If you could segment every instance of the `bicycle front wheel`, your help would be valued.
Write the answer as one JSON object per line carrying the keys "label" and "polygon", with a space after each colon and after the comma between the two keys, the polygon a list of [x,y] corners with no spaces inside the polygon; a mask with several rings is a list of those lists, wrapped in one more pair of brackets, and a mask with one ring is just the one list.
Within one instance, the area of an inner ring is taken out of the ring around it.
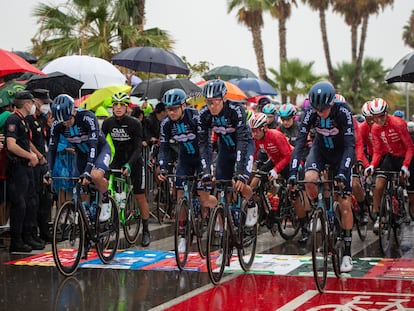
{"label": "bicycle front wheel", "polygon": [[96,244],[97,252],[99,257],[103,263],[107,264],[111,262],[115,256],[118,247],[120,230],[119,215],[118,209],[114,200],[110,195],[109,200],[109,204],[111,213],[109,219],[104,221],[99,220],[101,211],[101,207],[99,207],[97,213],[96,226],[97,240]]}
{"label": "bicycle front wheel", "polygon": [[314,213],[312,220],[312,261],[314,278],[318,291],[322,293],[325,288],[327,278],[327,274],[328,250],[329,252],[328,243],[328,229],[326,223],[326,219],[324,210],[322,208],[318,208]]}
{"label": "bicycle front wheel", "polygon": [[122,212],[124,213],[124,217],[122,225],[125,238],[130,245],[134,245],[136,243],[139,233],[140,225],[141,221],[140,212],[138,205],[134,196],[133,192],[130,190],[127,195],[125,208]]}
{"label": "bicycle front wheel", "polygon": [[384,194],[381,204],[379,218],[379,226],[378,231],[380,247],[382,254],[386,257],[389,252],[391,243],[390,238],[391,240],[391,234],[392,230],[390,220],[390,214],[392,211],[392,201],[390,195]]}
{"label": "bicycle front wheel", "polygon": [[227,259],[228,239],[227,232],[225,226],[224,207],[220,204],[211,212],[210,218],[207,239],[207,253],[206,255],[207,267],[210,279],[213,284],[219,284],[220,281],[223,275]]}
{"label": "bicycle front wheel", "polygon": [[[332,250],[330,251],[332,252],[331,256],[333,268],[335,274],[338,279],[341,275],[340,268],[344,254],[345,250],[344,239],[343,241],[341,220],[338,216],[339,214],[334,215],[334,223],[333,228],[330,232],[330,241]],[[339,209],[338,203],[334,201],[334,208],[335,210]]]}
{"label": "bicycle front wheel", "polygon": [[[282,238],[288,241],[293,239],[297,234],[300,228],[299,221],[293,206],[291,202],[288,197],[288,193],[287,190],[284,190],[282,196],[281,204],[279,204],[280,214],[280,220],[277,224],[278,226],[278,230]],[[302,192],[299,192],[299,199],[303,201],[303,196]]]}
{"label": "bicycle front wheel", "polygon": [[251,227],[248,227],[245,225],[247,217],[247,210],[248,208],[247,201],[243,199],[241,205],[241,210],[239,226],[238,231],[238,238],[240,245],[241,243],[242,248],[238,248],[238,255],[239,261],[241,266],[244,271],[248,271],[252,265],[255,257],[258,231],[258,227],[257,223]]}
{"label": "bicycle front wheel", "polygon": [[74,275],[79,265],[82,256],[84,245],[85,231],[83,218],[79,214],[75,207],[75,203],[72,201],[68,201],[63,203],[57,213],[53,228],[53,235],[52,248],[54,261],[59,272],[66,276]]}
{"label": "bicycle front wheel", "polygon": [[192,241],[191,223],[189,215],[189,209],[188,205],[189,203],[186,198],[182,198],[177,206],[175,225],[175,253],[177,265],[181,271],[183,270],[187,261],[190,248]]}

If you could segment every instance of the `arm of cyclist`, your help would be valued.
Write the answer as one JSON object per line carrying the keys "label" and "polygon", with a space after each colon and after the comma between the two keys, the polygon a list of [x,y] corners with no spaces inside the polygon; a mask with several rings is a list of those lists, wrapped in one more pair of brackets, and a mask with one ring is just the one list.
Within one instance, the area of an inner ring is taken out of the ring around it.
{"label": "arm of cyclist", "polygon": [[160,146],[158,155],[159,161],[160,170],[157,177],[159,181],[163,182],[167,179],[168,165],[171,161],[171,153],[170,155],[171,150],[169,140],[170,142],[170,135],[171,129],[169,119],[165,118],[160,125]]}

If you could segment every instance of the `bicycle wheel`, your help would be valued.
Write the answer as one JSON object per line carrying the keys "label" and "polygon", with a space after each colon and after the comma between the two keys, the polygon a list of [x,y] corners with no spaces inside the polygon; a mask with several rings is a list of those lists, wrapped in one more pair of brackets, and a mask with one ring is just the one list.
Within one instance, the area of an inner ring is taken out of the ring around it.
{"label": "bicycle wheel", "polygon": [[252,265],[255,257],[258,231],[258,227],[257,222],[254,226],[250,227],[244,226],[247,218],[247,200],[243,199],[241,204],[240,215],[240,220],[238,230],[238,240],[242,246],[242,248],[238,248],[238,255],[239,261],[241,266],[244,271],[248,271]]}
{"label": "bicycle wheel", "polygon": [[84,222],[83,219],[76,210],[74,201],[68,201],[62,204],[56,215],[53,230],[53,235],[52,248],[54,261],[59,272],[66,276],[74,274],[78,267],[82,256],[84,246],[85,232]]}
{"label": "bicycle wheel", "polygon": [[368,224],[366,223],[362,223],[361,220],[363,216],[361,211],[360,210],[356,211],[353,210],[354,223],[355,223],[357,229],[358,235],[361,241],[365,241],[367,236],[367,232]]}
{"label": "bicycle wheel", "polygon": [[117,206],[113,198],[110,195],[109,199],[109,203],[111,212],[111,215],[109,219],[103,222],[100,221],[99,218],[101,212],[101,208],[99,207],[97,213],[96,227],[97,239],[96,246],[98,255],[102,262],[106,264],[110,263],[115,256],[118,247],[120,231],[119,214]]}
{"label": "bicycle wheel", "polygon": [[[209,215],[208,217],[203,219],[201,215],[197,218],[192,217],[193,222],[194,234],[196,238],[198,250],[201,258],[204,259],[206,255],[207,249],[207,242],[206,244],[207,234]],[[208,214],[210,213],[209,211]]]}
{"label": "bicycle wheel", "polygon": [[[175,245],[175,254],[177,265],[180,270],[183,270],[187,261],[192,241],[191,223],[189,215],[189,203],[185,197],[182,197],[177,207],[176,217],[175,224],[175,233],[174,237]],[[183,243],[183,237],[185,240]]]}
{"label": "bicycle wheel", "polygon": [[329,252],[328,243],[328,230],[326,222],[326,218],[324,210],[322,208],[318,208],[314,213],[312,220],[312,261],[314,278],[318,291],[322,293],[325,288],[327,278],[327,274],[328,250]]}
{"label": "bicycle wheel", "polygon": [[[287,190],[284,190],[282,196],[281,204],[279,204],[280,214],[280,220],[277,224],[279,232],[283,239],[288,240],[286,241],[293,239],[298,233],[300,228],[299,221],[293,206],[290,200],[289,201]],[[298,192],[303,203],[303,196],[302,192]]]}
{"label": "bicycle wheel", "polygon": [[207,263],[207,267],[210,279],[213,284],[218,284],[220,281],[224,272],[225,267],[227,259],[228,238],[226,229],[225,228],[224,208],[220,203],[212,212],[210,218],[207,239],[207,252],[206,257]]}
{"label": "bicycle wheel", "polygon": [[136,242],[139,234],[140,224],[141,222],[140,211],[132,190],[130,190],[127,195],[125,208],[122,212],[124,213],[124,222],[122,226],[125,238],[129,244],[134,245]]}
{"label": "bicycle wheel", "polygon": [[[334,216],[334,224],[332,229],[330,233],[331,257],[333,268],[335,274],[338,279],[341,275],[340,268],[342,261],[344,255],[345,247],[344,241],[342,235],[342,230],[341,221],[338,217],[339,213]],[[334,201],[334,209],[339,209],[338,203]]]}
{"label": "bicycle wheel", "polygon": [[391,198],[388,194],[384,194],[381,204],[380,208],[378,233],[379,237],[380,248],[383,255],[385,256],[389,253],[391,242],[390,244],[391,232],[390,214],[392,211],[392,203]]}

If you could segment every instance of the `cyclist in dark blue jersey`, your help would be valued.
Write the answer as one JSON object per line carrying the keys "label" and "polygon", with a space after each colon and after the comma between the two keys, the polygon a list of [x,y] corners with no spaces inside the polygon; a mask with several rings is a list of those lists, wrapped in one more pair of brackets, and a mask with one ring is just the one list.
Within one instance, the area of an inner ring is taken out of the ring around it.
{"label": "cyclist in dark blue jersey", "polygon": [[215,175],[216,179],[234,180],[234,186],[236,190],[240,191],[245,198],[249,200],[249,207],[246,222],[246,226],[253,226],[257,220],[257,206],[251,198],[252,194],[252,189],[247,183],[253,164],[254,142],[251,131],[246,122],[246,114],[245,110],[240,103],[232,102],[226,98],[227,88],[224,82],[220,80],[213,80],[204,85],[203,90],[203,94],[206,99],[206,105],[200,110],[200,149],[203,173],[203,182],[210,182],[212,178],[212,164],[211,143],[210,139],[212,131],[216,133],[218,137],[218,152],[216,160]]}
{"label": "cyclist in dark blue jersey", "polygon": [[[305,163],[305,181],[318,181],[320,175],[326,164],[331,165],[335,173],[335,179],[344,192],[344,197],[338,196],[342,222],[342,227],[344,231],[345,251],[341,266],[341,272],[350,272],[352,268],[351,250],[353,218],[350,195],[352,190],[351,187],[351,171],[355,155],[355,134],[352,113],[347,103],[343,102],[335,101],[335,91],[333,86],[328,82],[318,82],[311,89],[309,95],[310,103],[313,109],[310,109],[305,112],[298,134],[294,151],[291,158],[290,183],[295,185],[300,162],[307,140],[311,128],[315,129],[315,137],[310,151]],[[305,184],[307,194],[311,200],[317,199],[318,190],[317,185],[310,183]]]}
{"label": "cyclist in dark blue jersey", "polygon": [[[176,177],[177,199],[181,198],[183,194],[183,181],[181,176],[192,176],[196,173],[201,174],[201,164],[199,148],[199,131],[200,123],[199,114],[197,110],[190,108],[186,108],[186,95],[183,90],[175,88],[167,91],[163,97],[163,102],[166,107],[168,117],[163,119],[160,126],[160,146],[159,157],[160,173],[157,178],[161,181],[165,181],[167,177],[168,165],[172,160],[170,144],[171,138],[178,143],[178,162],[176,168]],[[215,207],[217,203],[217,199],[208,192],[203,190],[201,183],[197,186],[203,219],[207,217],[208,213],[207,209]],[[185,220],[180,218],[180,226],[182,229],[182,236],[179,241],[179,249],[185,249],[186,242],[184,236]]]}
{"label": "cyclist in dark blue jersey", "polygon": [[109,205],[108,190],[108,182],[104,175],[105,171],[108,169],[111,156],[111,150],[105,138],[99,128],[98,121],[96,117],[92,111],[84,110],[74,108],[74,102],[73,98],[65,94],[61,94],[55,98],[52,104],[52,112],[54,120],[51,130],[48,157],[49,173],[54,165],[60,135],[62,134],[76,149],[76,161],[78,170],[82,175],[82,183],[86,184],[93,182],[101,195],[102,206],[101,207],[100,221],[105,221],[109,218],[111,213]]}

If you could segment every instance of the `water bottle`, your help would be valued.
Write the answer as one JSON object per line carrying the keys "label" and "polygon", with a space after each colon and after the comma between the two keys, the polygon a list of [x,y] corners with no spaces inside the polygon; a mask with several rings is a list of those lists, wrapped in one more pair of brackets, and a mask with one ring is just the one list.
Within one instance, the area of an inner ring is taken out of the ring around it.
{"label": "water bottle", "polygon": [[192,198],[192,202],[194,213],[195,218],[198,218],[200,215],[200,203],[198,199],[199,198]]}
{"label": "water bottle", "polygon": [[87,203],[86,200],[83,204],[88,214],[91,221],[92,222],[94,222],[96,218],[96,206],[93,206],[97,204],[95,203],[94,202],[91,206],[88,201]]}
{"label": "water bottle", "polygon": [[234,223],[237,227],[239,225],[240,217],[240,209],[236,204],[235,206],[231,205],[230,208],[230,210],[232,214],[234,222]]}

